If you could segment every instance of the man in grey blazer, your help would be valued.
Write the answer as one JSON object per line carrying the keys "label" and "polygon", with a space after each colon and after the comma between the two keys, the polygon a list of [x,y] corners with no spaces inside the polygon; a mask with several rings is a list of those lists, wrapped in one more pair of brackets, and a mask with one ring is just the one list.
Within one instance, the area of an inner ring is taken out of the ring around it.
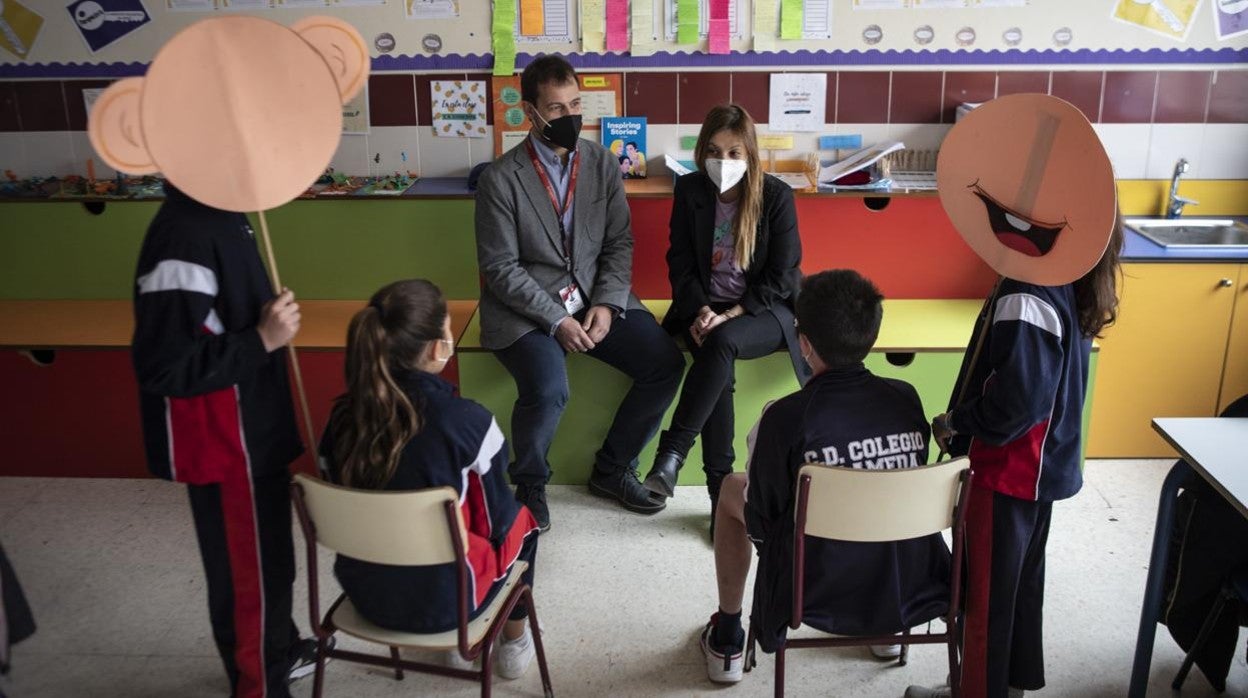
{"label": "man in grey blazer", "polygon": [[614,499],[633,512],[652,514],[665,508],[637,480],[638,454],[654,435],[679,385],[685,367],[682,353],[630,291],[633,242],[629,212],[616,158],[598,143],[580,139],[581,99],[574,69],[562,57],[547,54],[530,63],[521,77],[522,106],[532,126],[528,138],[495,161],[479,178],[475,224],[479,266],[485,280],[480,303],[481,340],[516,380],[518,396],[513,412],[511,437],[515,459],[508,470],[519,501],[530,508],[544,531],[551,525],[544,490],[552,469],[546,458],[569,394],[565,360],[567,352],[585,353],[622,371],[633,381],[595,458],[589,486],[592,493]]}

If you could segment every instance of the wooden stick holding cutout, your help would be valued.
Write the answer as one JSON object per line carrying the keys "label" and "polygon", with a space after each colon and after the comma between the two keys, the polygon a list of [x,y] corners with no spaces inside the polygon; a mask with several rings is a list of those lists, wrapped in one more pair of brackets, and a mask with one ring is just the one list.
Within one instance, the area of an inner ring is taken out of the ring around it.
{"label": "wooden stick holding cutout", "polygon": [[[317,441],[296,348],[293,340],[287,345],[290,356],[292,373],[294,377],[296,390],[308,437],[309,443],[315,452]],[[283,289],[277,264],[272,245],[265,212],[262,210],[257,212],[261,228],[261,235],[269,267],[270,278],[275,295],[280,295]]]}
{"label": "wooden stick holding cutout", "polygon": [[[335,17],[309,16],[288,27],[263,18],[240,15],[205,19],[186,27],[160,49],[143,78],[127,78],[111,85],[94,104],[87,129],[96,152],[114,169],[132,174],[161,174],[183,194],[208,207],[234,213],[257,212],[275,294],[282,289],[265,213],[292,200],[305,191],[325,170],[338,146],[342,130],[342,105],[356,95],[367,81],[370,62],[367,44],[353,26]],[[289,351],[309,444],[315,449],[316,437],[293,341]]]}

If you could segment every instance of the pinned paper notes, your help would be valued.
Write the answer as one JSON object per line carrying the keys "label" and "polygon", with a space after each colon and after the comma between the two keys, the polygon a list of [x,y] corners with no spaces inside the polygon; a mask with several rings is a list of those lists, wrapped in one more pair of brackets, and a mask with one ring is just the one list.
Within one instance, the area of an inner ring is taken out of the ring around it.
{"label": "pinned paper notes", "polygon": [[[572,24],[573,12],[573,0],[495,0],[496,19],[500,1],[512,4],[519,2],[519,22],[515,22],[517,16],[514,6],[511,10],[512,25],[508,29],[514,32],[514,43],[571,43],[576,35],[576,27]],[[590,42],[601,42],[602,38],[603,0],[585,0],[590,13],[598,19],[594,31],[596,35],[588,38]],[[601,43],[597,46],[601,51]]]}
{"label": "pinned paper notes", "polygon": [[492,29],[494,61],[493,76],[508,76],[514,74],[516,53],[515,42],[513,31],[516,19],[516,0],[495,0]]}
{"label": "pinned paper notes", "polygon": [[753,30],[754,36],[753,47],[756,52],[769,51],[774,50],[778,29],[778,5],[773,1],[755,1],[754,5]]}
{"label": "pinned paper notes", "polygon": [[803,0],[782,0],[780,20],[780,38],[784,40],[797,40],[802,38],[803,22]]}
{"label": "pinned paper notes", "polygon": [[823,129],[826,119],[826,101],[827,75],[823,73],[777,73],[770,76],[770,126],[778,131],[815,132]]}
{"label": "pinned paper notes", "polygon": [[606,47],[605,36],[605,0],[582,0],[580,13],[582,46],[582,51],[586,53],[602,53]]}
{"label": "pinned paper notes", "polygon": [[0,46],[19,58],[24,59],[37,39],[44,22],[43,17],[15,0],[9,0],[0,6]]}
{"label": "pinned paper notes", "polygon": [[678,0],[677,7],[677,43],[684,44],[698,43],[699,38],[699,0]]}
{"label": "pinned paper notes", "polygon": [[[544,0],[519,0],[520,10],[520,30],[523,35],[541,35],[545,33],[544,18]],[[502,0],[503,4],[508,4],[507,0]],[[498,3],[496,1],[496,14]]]}
{"label": "pinned paper notes", "polygon": [[625,51],[629,47],[628,24],[629,17],[627,0],[607,0],[606,11],[606,51]]}
{"label": "pinned paper notes", "polygon": [[708,38],[709,42],[708,53],[713,54],[730,54],[728,0],[710,0],[708,28]]}
{"label": "pinned paper notes", "polygon": [[657,45],[657,38],[654,32],[654,9],[652,4],[644,2],[633,2],[631,6],[631,42],[630,52],[632,56],[646,56],[654,53]]}
{"label": "pinned paper notes", "polygon": [[794,146],[794,140],[792,135],[762,135],[758,137],[758,146],[760,150],[792,150]]}
{"label": "pinned paper notes", "polygon": [[858,149],[862,149],[862,138],[861,134],[848,134],[844,135],[839,135],[821,136],[819,139],[819,150]]}

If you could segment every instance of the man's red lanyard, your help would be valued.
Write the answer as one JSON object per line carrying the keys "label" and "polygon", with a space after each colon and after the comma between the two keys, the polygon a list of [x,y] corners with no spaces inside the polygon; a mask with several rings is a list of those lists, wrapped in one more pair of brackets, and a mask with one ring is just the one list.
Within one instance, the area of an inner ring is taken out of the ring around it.
{"label": "man's red lanyard", "polygon": [[563,219],[565,214],[572,205],[575,190],[579,173],[580,158],[574,154],[570,155],[573,159],[569,183],[565,199],[561,207],[558,200],[558,196],[546,171],[545,167],[539,158],[531,140],[526,139],[525,144],[535,169],[545,188],[555,211],[566,257],[566,261],[570,269],[572,262],[572,242],[571,237],[564,228]]}

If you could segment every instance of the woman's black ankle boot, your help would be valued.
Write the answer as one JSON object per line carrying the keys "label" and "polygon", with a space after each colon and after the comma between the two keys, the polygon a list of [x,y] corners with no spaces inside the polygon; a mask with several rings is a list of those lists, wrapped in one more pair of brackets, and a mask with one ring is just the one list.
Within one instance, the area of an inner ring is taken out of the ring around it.
{"label": "woman's black ankle boot", "polygon": [[646,489],[658,496],[665,498],[673,497],[678,473],[684,461],[684,455],[671,451],[660,451],[657,455],[653,466],[643,483]]}

